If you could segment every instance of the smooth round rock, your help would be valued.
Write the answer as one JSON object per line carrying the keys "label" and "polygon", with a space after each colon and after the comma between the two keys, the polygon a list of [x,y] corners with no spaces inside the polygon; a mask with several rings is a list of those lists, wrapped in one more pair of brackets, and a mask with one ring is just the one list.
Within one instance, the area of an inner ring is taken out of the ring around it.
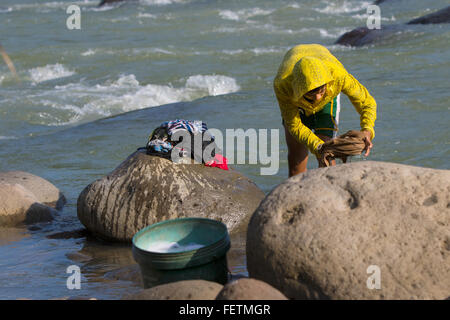
{"label": "smooth round rock", "polygon": [[124,297],[125,300],[214,300],[218,293],[223,287],[222,285],[217,283],[203,280],[185,280],[161,285],[146,289],[136,294]]}
{"label": "smooth round rock", "polygon": [[246,278],[242,278],[235,281],[228,283],[224,287],[219,293],[216,298],[216,300],[287,300],[287,298],[278,290],[274,288],[268,284],[262,281],[255,279]]}
{"label": "smooth round rock", "polygon": [[38,222],[49,221],[53,219],[53,209],[40,203],[33,193],[19,184],[14,184],[0,183],[0,226],[15,226],[24,223],[29,224]]}
{"label": "smooth round rock", "polygon": [[186,217],[203,217],[221,221],[227,225],[229,232],[246,229],[249,218],[264,197],[264,193],[249,179],[234,170],[227,171],[216,168],[207,167],[201,164],[176,164],[169,160],[162,158],[145,154],[145,151],[138,151],[133,154],[108,175],[94,182],[85,188],[79,196],[77,210],[79,219],[89,231],[101,238],[116,241],[130,241],[136,232],[149,225],[165,220]]}
{"label": "smooth round rock", "polygon": [[38,176],[34,175],[30,173],[19,171],[11,171],[7,172],[0,172],[0,184],[18,184],[22,186],[33,194],[38,202],[45,205],[49,206],[58,210],[62,209],[62,208],[66,202],[65,198],[58,188],[48,181]]}
{"label": "smooth round rock", "polygon": [[382,162],[362,161],[312,170],[288,179],[273,190],[264,200],[251,218],[247,234],[247,265],[250,277],[259,279],[272,285],[289,298],[300,299],[310,298],[329,299],[444,299],[450,295],[450,171],[425,168]]}

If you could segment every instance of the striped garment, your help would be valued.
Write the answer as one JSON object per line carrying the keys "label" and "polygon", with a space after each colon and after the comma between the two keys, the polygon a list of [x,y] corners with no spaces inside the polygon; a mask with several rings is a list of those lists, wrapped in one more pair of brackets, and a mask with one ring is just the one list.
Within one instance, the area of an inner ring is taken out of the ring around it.
{"label": "striped garment", "polygon": [[167,128],[168,134],[171,135],[180,130],[186,130],[192,134],[203,133],[208,130],[207,127],[206,123],[203,122],[199,120],[195,120],[193,121],[181,119],[175,119],[177,120],[163,122],[160,127]]}

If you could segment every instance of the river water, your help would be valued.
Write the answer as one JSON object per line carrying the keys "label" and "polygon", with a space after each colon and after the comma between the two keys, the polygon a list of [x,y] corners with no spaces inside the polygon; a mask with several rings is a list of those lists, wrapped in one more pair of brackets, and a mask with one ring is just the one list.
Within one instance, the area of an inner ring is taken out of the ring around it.
{"label": "river water", "polygon": [[[257,0],[139,0],[116,6],[96,7],[97,1],[64,1],[2,0],[0,4],[0,42],[13,60],[19,79],[13,77],[4,63],[0,63],[0,171],[21,170],[38,175],[50,181],[64,193],[68,202],[53,222],[26,227],[0,228],[0,299],[82,297],[116,299],[140,289],[138,283],[110,275],[118,269],[134,263],[129,245],[118,246],[86,238],[54,239],[48,236],[57,232],[83,228],[76,216],[76,199],[85,186],[108,173],[138,147],[144,146],[149,132],[162,121],[180,117],[204,120],[210,127],[222,129],[230,128],[281,129],[280,116],[272,88],[272,79],[285,52],[294,45],[302,43],[319,43],[328,47],[352,74],[366,86],[378,102],[378,116],[374,146],[370,159],[443,169],[450,169],[449,101],[450,29],[448,24],[412,26],[383,42],[357,49],[334,45],[335,40],[345,32],[366,24],[369,1],[351,0],[322,1],[318,0],[291,1]],[[381,5],[381,24],[398,24],[445,7],[448,1],[390,0]],[[243,164],[234,166],[251,179],[266,193],[287,177],[286,149],[283,132],[280,130],[280,166],[276,175],[260,175],[261,164]],[[233,236],[233,247],[229,257],[231,273],[246,275],[245,236]],[[342,98],[341,132],[359,128],[359,118],[347,98]],[[67,7],[76,3],[81,9],[81,30],[70,30],[66,27]],[[68,290],[66,267],[78,265],[82,273],[81,290]],[[316,162],[310,161],[308,168],[317,168]]]}

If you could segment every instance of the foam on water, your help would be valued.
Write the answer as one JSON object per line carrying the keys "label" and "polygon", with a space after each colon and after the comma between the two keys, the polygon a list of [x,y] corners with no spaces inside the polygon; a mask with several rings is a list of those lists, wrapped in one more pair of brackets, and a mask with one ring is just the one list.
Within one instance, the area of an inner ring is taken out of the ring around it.
{"label": "foam on water", "polygon": [[215,96],[235,92],[241,89],[233,78],[221,75],[194,75],[187,78],[183,87],[174,87],[170,85],[163,85],[153,84],[141,85],[133,74],[131,75],[121,75],[116,81],[110,81],[92,86],[87,84],[82,81],[78,83],[70,83],[66,85],[58,85],[35,98],[37,104],[57,111],[65,111],[61,114],[57,112],[53,114],[44,110],[38,114],[45,125],[57,126],[77,123],[86,119],[90,120],[101,117],[105,117],[130,111],[172,103],[184,101],[191,101],[206,96]]}
{"label": "foam on water", "polygon": [[297,3],[290,3],[292,4],[288,4],[287,7],[295,9],[299,9],[300,7],[301,6]]}
{"label": "foam on water", "polygon": [[267,54],[276,54],[283,53],[289,49],[288,47],[267,47],[265,48],[258,48],[246,49],[226,50],[222,50],[221,53],[229,55],[252,54],[256,56]]}
{"label": "foam on water", "polygon": [[[366,20],[369,18],[369,14],[365,13],[363,14],[356,14],[351,16],[356,19],[368,21]],[[381,21],[396,21],[396,19],[392,14],[390,18],[382,16],[380,18]]]}
{"label": "foam on water", "polygon": [[348,28],[339,28],[327,29],[319,28],[315,31],[319,31],[322,38],[326,38],[335,39],[347,32],[350,31]]}
{"label": "foam on water", "polygon": [[237,11],[227,10],[223,10],[219,11],[219,15],[222,19],[229,20],[239,21],[240,20],[246,20],[249,18],[257,16],[262,16],[269,15],[275,11],[276,10],[264,10],[260,8],[256,7],[257,8],[252,8],[239,10]]}
{"label": "foam on water", "polygon": [[58,64],[51,65],[47,65],[43,67],[39,67],[35,68],[29,70],[29,74],[33,83],[35,84],[50,80],[66,77],[73,75],[75,72],[67,69],[64,65]]}
{"label": "foam on water", "polygon": [[85,11],[101,12],[105,11],[114,10],[117,6],[117,2],[115,6],[114,3],[112,4],[107,4],[100,7],[96,6],[85,9]]}
{"label": "foam on water", "polygon": [[158,17],[158,16],[153,14],[147,13],[143,13],[139,12],[137,16],[139,18],[151,18],[153,19]]}
{"label": "foam on water", "polygon": [[[122,55],[133,56],[142,55],[140,56],[146,55],[150,55],[154,54],[161,55],[177,55],[177,53],[166,49],[155,47],[149,48],[134,48],[112,49],[97,48],[93,49],[91,48],[79,54],[82,56],[89,56],[98,54],[105,55]],[[184,51],[183,54],[187,54]]]}
{"label": "foam on water", "polygon": [[255,23],[252,21],[247,21],[247,25],[236,27],[237,26],[231,27],[223,27],[215,28],[209,31],[202,31],[203,34],[212,32],[217,33],[237,33],[249,31],[256,31],[267,34],[292,34],[295,32],[291,29],[281,28],[269,23],[263,24]]}
{"label": "foam on water", "polygon": [[95,51],[97,50],[89,49],[88,50],[80,54],[83,56],[88,56],[93,55],[97,52]]}
{"label": "foam on water", "polygon": [[326,8],[314,8],[314,10],[321,13],[330,14],[337,14],[357,12],[362,10],[366,10],[367,6],[372,4],[372,2],[362,1],[345,1],[341,2],[341,1],[336,2],[322,1],[326,4]]}
{"label": "foam on water", "polygon": [[163,5],[178,4],[188,3],[190,1],[186,0],[140,0],[139,3],[143,5],[153,6],[155,5],[159,6]]}
{"label": "foam on water", "polygon": [[131,19],[128,17],[119,17],[121,18],[109,19],[105,19],[105,20],[113,23],[120,22],[128,21]]}
{"label": "foam on water", "polygon": [[240,88],[236,83],[235,79],[229,77],[218,75],[205,75],[207,76],[199,75],[194,75],[196,76],[191,76],[187,79],[186,84],[186,89],[203,90],[207,90],[208,95],[213,96],[225,94],[238,91]]}
{"label": "foam on water", "polygon": [[[325,39],[338,37],[351,29],[347,28],[329,28],[329,29],[313,27],[306,27],[295,30],[287,28],[282,28],[272,24],[268,23],[263,24],[252,21],[247,21],[247,24],[242,26],[224,27],[216,28],[202,32],[202,34],[206,34],[211,32],[218,33],[237,33],[251,31],[255,31],[260,32],[265,34],[282,35],[294,35],[298,34],[313,35],[318,36]],[[224,52],[232,52],[237,50],[224,50]],[[260,51],[263,52],[264,48]],[[308,20],[307,18],[302,20]]]}
{"label": "foam on water", "polygon": [[332,52],[336,52],[347,51],[358,50],[364,49],[368,48],[364,46],[358,48],[358,47],[347,46],[336,44],[332,45],[326,45],[327,49],[328,49]]}
{"label": "foam on water", "polygon": [[166,253],[173,252],[181,252],[193,250],[198,249],[204,247],[204,245],[195,243],[189,243],[185,245],[180,245],[179,243],[175,242],[153,242],[146,247],[145,250],[152,252]]}
{"label": "foam on water", "polygon": [[158,54],[171,55],[175,55],[178,53],[164,49],[156,47],[152,48],[146,48],[132,49],[131,52],[132,55],[151,54]]}
{"label": "foam on water", "polygon": [[13,10],[13,8],[11,7],[7,7],[9,8],[0,8],[0,13],[5,13],[12,12]]}
{"label": "foam on water", "polygon": [[58,10],[63,9],[67,9],[68,5],[89,6],[94,6],[98,5],[99,1],[95,0],[85,0],[81,1],[72,1],[68,2],[60,1],[42,2],[38,1],[36,3],[22,4],[15,4],[9,7],[7,12],[15,11],[19,11],[31,9],[38,12],[49,12],[49,9]]}

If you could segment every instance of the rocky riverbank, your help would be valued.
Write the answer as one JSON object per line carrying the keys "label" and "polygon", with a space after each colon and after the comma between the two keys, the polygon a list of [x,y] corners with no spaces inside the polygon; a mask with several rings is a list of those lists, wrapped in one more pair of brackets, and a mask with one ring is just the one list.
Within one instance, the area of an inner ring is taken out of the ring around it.
{"label": "rocky riverbank", "polygon": [[[221,208],[220,220],[247,229],[244,248],[246,252],[249,278],[234,275],[226,286],[201,280],[189,280],[162,285],[124,296],[123,299],[223,299],[228,300],[319,299],[445,299],[449,297],[450,280],[450,171],[431,169],[391,163],[366,161],[312,170],[287,180],[275,188],[260,203],[261,193],[250,181],[235,172],[228,172],[215,168],[201,168],[189,164],[182,173],[177,165],[138,152],[132,155],[108,176],[87,187],[80,195],[80,199],[89,199],[87,190],[94,190],[102,200],[91,202],[96,204],[103,203],[102,212],[115,209],[103,195],[114,195],[112,203],[128,203],[123,212],[130,212],[132,200],[118,200],[121,196],[136,197],[140,194],[158,194],[164,199],[164,192],[176,189],[175,203],[185,204],[187,209],[176,208],[159,218],[163,220],[173,218],[172,213],[183,212],[200,213],[189,209],[195,195],[202,194],[204,203],[208,203],[211,192],[219,188],[220,194],[228,190],[233,195],[232,181],[241,181],[248,189],[238,189],[249,191],[244,197],[248,205],[253,200],[254,212],[235,214],[220,203],[214,208]],[[0,173],[1,190],[14,187],[28,197],[32,196],[41,201],[40,205],[56,210],[64,204],[64,198],[57,188],[41,178],[22,172]],[[109,273],[104,276],[111,281],[129,281],[142,288],[142,278],[136,263]],[[93,230],[88,224],[87,229],[51,234],[48,239],[86,238]],[[175,181],[184,181],[183,188],[160,183],[163,171]],[[147,215],[149,220],[137,229],[153,222],[155,211],[148,210]],[[2,208],[11,202],[9,197],[1,197]],[[121,186],[113,191],[105,191],[105,185]],[[203,172],[214,170],[216,181]],[[204,211],[204,216],[214,219],[220,218]],[[111,230],[127,230],[122,224]],[[118,224],[128,219],[110,219]],[[154,210],[159,206],[143,205]],[[232,250],[228,256],[239,254]],[[150,203],[154,198],[143,198]],[[203,211],[212,206],[203,206]],[[242,217],[239,224],[234,223]]]}

